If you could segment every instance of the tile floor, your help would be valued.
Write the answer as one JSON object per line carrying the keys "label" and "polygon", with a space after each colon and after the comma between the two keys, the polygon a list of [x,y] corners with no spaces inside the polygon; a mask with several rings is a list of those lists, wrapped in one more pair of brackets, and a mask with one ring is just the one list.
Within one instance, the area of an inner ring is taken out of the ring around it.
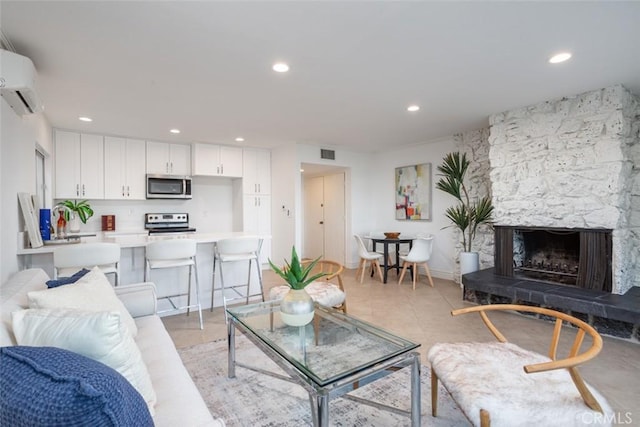
{"label": "tile floor", "polygon": [[[431,289],[423,275],[414,292],[408,277],[399,287],[395,273],[389,272],[389,283],[383,284],[376,278],[365,277],[364,283],[359,283],[355,277],[355,270],[346,270],[343,278],[348,297],[348,312],[352,315],[380,326],[406,338],[421,343],[420,352],[425,363],[427,350],[434,342],[477,341],[486,341],[494,339],[477,315],[472,314],[456,317],[450,316],[450,310],[468,305],[462,299],[460,286],[448,280],[434,278],[435,287]],[[603,336],[604,340],[603,350],[597,357],[580,368],[583,378],[604,395],[617,413],[619,424],[640,425],[640,344]],[[198,329],[197,316],[178,315],[162,318],[177,347],[183,347],[226,337],[226,330],[222,308],[217,308],[212,312],[205,310],[205,326],[203,331]],[[507,313],[494,313],[490,317],[509,340],[529,349],[546,354],[552,331],[552,323]],[[270,271],[264,271],[265,293],[270,287],[282,282]],[[568,331],[561,335],[570,340],[574,336]],[[569,347],[564,341],[561,350],[565,350]]]}

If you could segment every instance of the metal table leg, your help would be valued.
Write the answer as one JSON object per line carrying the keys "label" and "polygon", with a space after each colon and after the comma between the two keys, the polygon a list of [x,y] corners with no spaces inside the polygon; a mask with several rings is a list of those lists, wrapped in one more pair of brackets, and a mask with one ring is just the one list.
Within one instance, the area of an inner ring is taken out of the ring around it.
{"label": "metal table leg", "polygon": [[420,366],[419,356],[414,354],[411,370],[411,423],[412,427],[420,427],[421,423],[421,403]]}
{"label": "metal table leg", "polygon": [[231,315],[227,324],[228,332],[228,378],[235,378],[235,320]]}

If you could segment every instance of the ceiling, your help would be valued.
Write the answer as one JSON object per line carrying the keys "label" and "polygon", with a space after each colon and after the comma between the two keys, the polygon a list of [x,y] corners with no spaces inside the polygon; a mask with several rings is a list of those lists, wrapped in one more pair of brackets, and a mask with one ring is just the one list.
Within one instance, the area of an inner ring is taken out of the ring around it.
{"label": "ceiling", "polygon": [[[288,143],[303,143],[365,151],[380,151],[428,141],[488,125],[489,114],[620,83],[640,95],[640,2],[427,2],[411,1],[306,2],[72,1],[0,1],[1,31],[17,52],[32,59],[39,73],[39,93],[45,104],[45,114],[55,127],[157,140],[233,144],[236,137],[244,136],[246,145],[272,147]],[[553,66],[546,61],[552,54],[567,50],[574,54],[570,61]],[[286,74],[274,73],[270,66],[277,61],[286,61],[292,69]],[[405,109],[411,104],[421,105],[420,111],[411,114]],[[93,123],[78,122],[79,115],[93,117]],[[169,128],[180,128],[180,135],[169,134]]]}

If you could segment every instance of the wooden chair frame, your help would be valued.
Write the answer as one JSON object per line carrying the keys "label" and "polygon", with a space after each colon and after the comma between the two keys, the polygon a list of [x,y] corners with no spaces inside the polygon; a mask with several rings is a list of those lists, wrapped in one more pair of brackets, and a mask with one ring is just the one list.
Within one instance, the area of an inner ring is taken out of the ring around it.
{"label": "wooden chair frame", "polygon": [[[555,318],[555,324],[549,348],[548,356],[552,361],[522,366],[527,374],[561,369],[567,369],[573,382],[586,405],[593,410],[603,413],[602,408],[588,388],[577,370],[577,366],[586,362],[597,356],[601,350],[603,345],[602,338],[594,328],[583,321],[565,313],[545,308],[512,304],[497,304],[470,307],[451,311],[452,316],[470,313],[478,312],[485,325],[498,341],[503,343],[508,342],[506,338],[491,321],[487,315],[488,311],[518,311],[535,313]],[[567,322],[577,328],[573,343],[567,357],[558,359],[557,352],[563,322]],[[432,366],[431,371],[431,383],[432,415],[437,417],[437,402],[438,378]],[[490,427],[490,415],[487,410],[481,409],[480,414],[481,426]],[[592,337],[591,346],[584,351],[579,352],[586,334]]]}
{"label": "wooden chair frame", "polygon": [[[310,274],[311,275],[319,273],[328,273],[328,275],[318,279],[334,283],[333,280],[337,278],[337,284],[341,291],[346,294],[341,275],[344,270],[344,266],[336,261],[321,259],[319,259]],[[344,302],[338,306],[334,306],[333,308],[343,311],[346,315],[347,311],[346,296]],[[301,263],[304,267],[309,264],[314,260],[306,259],[301,261]]]}

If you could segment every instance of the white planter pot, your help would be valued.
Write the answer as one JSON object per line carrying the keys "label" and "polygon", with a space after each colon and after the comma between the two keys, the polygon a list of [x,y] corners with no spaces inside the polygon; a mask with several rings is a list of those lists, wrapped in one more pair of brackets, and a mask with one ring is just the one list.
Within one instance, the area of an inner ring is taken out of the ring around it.
{"label": "white planter pot", "polygon": [[315,309],[313,301],[307,292],[303,289],[297,290],[291,289],[283,298],[280,305],[280,311],[281,317],[284,323],[291,326],[303,326],[309,323],[313,320]]}
{"label": "white planter pot", "polygon": [[68,222],[69,231],[73,233],[76,233],[80,231],[80,220],[79,216],[75,213],[71,212],[70,215],[69,224]]}
{"label": "white planter pot", "polygon": [[460,270],[461,276],[468,273],[474,272],[479,270],[479,253],[475,252],[460,252]]}

